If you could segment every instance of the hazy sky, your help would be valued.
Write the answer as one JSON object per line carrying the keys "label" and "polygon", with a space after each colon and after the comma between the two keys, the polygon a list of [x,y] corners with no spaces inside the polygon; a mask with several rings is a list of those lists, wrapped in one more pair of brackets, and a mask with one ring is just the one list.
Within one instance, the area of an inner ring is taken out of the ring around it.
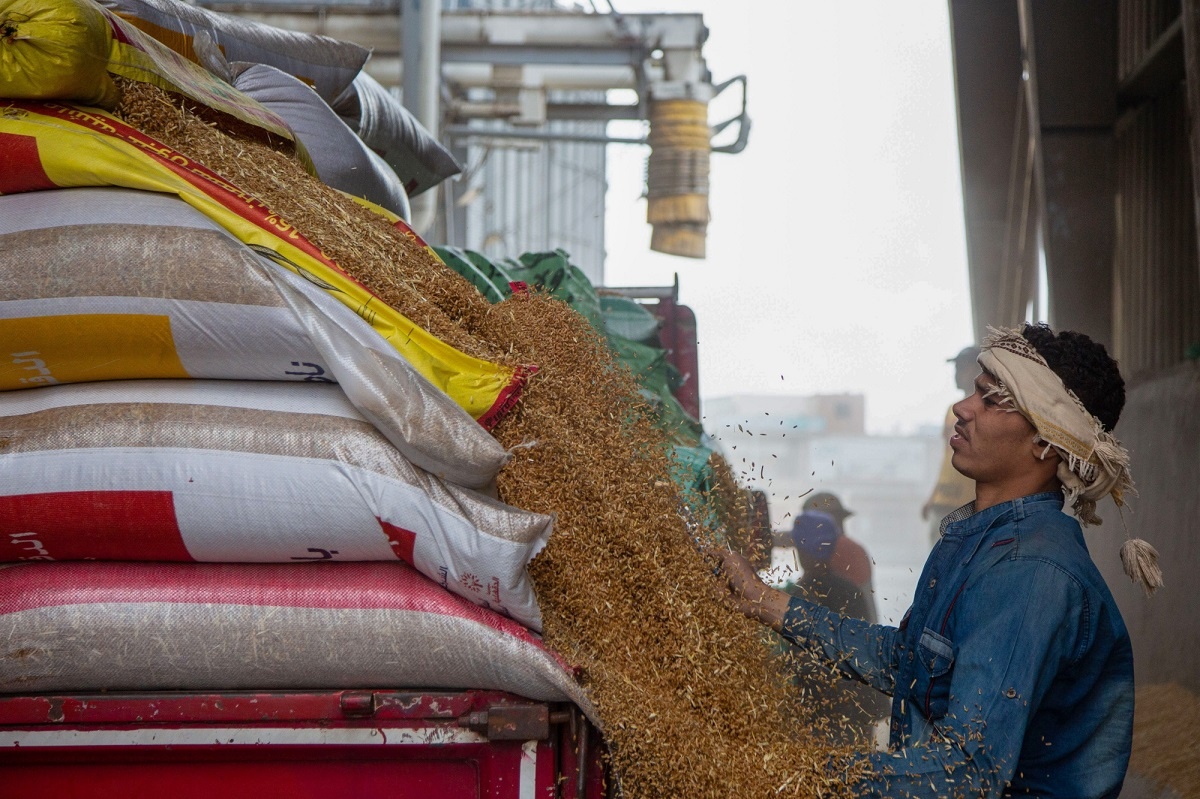
{"label": "hazy sky", "polygon": [[[743,72],[749,77],[750,145],[741,154],[712,156],[708,259],[701,261],[651,253],[641,193],[646,147],[610,146],[606,283],[610,285],[667,285],[679,273],[681,298],[699,317],[701,396],[865,392],[869,432],[908,432],[920,425],[940,425],[947,405],[957,397],[949,358],[970,341],[970,318],[946,0],[908,0],[904,3],[790,0],[642,2],[613,0],[618,12],[685,11],[702,13],[711,33],[703,51],[716,83]],[[733,87],[727,101],[710,109],[710,123],[732,115]],[[614,135],[638,134],[625,124],[609,126]]]}

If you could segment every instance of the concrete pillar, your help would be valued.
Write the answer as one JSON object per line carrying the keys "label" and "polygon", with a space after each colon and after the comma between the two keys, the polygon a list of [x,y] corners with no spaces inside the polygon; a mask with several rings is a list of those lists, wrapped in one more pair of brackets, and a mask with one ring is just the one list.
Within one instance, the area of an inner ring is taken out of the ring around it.
{"label": "concrete pillar", "polygon": [[1111,347],[1113,335],[1113,274],[1115,218],[1115,148],[1117,29],[1117,0],[1019,0],[1022,50],[1028,85],[1029,115],[1035,147],[1035,173],[1041,211],[1041,227],[1047,267],[1049,322],[1057,329],[1079,330]]}

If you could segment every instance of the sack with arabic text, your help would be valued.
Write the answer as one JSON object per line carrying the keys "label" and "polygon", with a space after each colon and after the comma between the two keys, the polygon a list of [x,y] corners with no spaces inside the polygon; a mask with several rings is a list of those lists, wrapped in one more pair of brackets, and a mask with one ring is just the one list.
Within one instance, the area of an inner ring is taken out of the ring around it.
{"label": "sack with arabic text", "polygon": [[552,518],[506,505],[481,493],[455,486],[413,466],[354,409],[336,385],[189,380],[82,383],[0,394],[0,560],[129,560],[292,563],[319,560],[404,561],[452,592],[539,629],[541,616],[525,566],[551,536]]}
{"label": "sack with arabic text", "polygon": [[338,382],[350,400],[413,464],[468,488],[488,486],[508,457],[503,447],[450,397],[427,381],[364,320],[310,281],[258,255],[182,200],[168,194],[120,189],[87,188],[0,195],[0,391],[75,382],[153,378],[194,378]]}

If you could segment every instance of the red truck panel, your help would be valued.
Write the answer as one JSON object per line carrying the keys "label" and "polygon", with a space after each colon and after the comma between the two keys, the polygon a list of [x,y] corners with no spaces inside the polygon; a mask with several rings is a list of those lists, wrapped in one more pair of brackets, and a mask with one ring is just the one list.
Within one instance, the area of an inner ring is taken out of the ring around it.
{"label": "red truck panel", "polygon": [[[605,796],[595,732],[573,706],[552,706],[497,692],[334,691],[313,693],[120,694],[0,697],[0,798],[63,797],[243,797],[251,799],[274,797],[469,797],[481,799],[575,799]],[[580,755],[588,766],[582,776],[578,767]]]}
{"label": "red truck panel", "polygon": [[695,314],[689,306],[678,304],[673,296],[661,299],[649,309],[663,322],[659,334],[660,343],[667,351],[667,359],[679,372],[682,377],[682,383],[674,393],[683,408],[695,419],[700,419],[700,402],[698,356],[697,325]]}

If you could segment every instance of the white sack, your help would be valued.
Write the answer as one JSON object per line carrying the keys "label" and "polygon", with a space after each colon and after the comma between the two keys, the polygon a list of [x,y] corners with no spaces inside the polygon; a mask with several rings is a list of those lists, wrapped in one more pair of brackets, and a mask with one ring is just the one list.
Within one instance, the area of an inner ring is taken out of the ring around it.
{"label": "white sack", "polygon": [[414,197],[462,171],[452,154],[386,89],[367,73],[362,71],[354,80],[351,87],[339,98],[330,103],[333,108],[367,145],[380,154],[400,178],[409,197]]}
{"label": "white sack", "polygon": [[179,380],[87,383],[0,394],[0,561],[101,559],[224,562],[300,562],[316,560],[404,560],[447,589],[537,629],[541,617],[525,565],[544,546],[551,532],[552,517],[519,510],[485,495],[447,483],[413,466],[348,403],[336,385]]}
{"label": "white sack", "polygon": [[76,381],[170,377],[325,382],[337,381],[352,403],[409,459],[421,468],[467,487],[487,487],[509,457],[500,444],[454,401],[418,373],[360,317],[318,287],[251,251],[199,212],[174,196],[121,189],[88,188],[26,193],[0,198],[0,391]]}
{"label": "white sack", "polygon": [[594,711],[565,664],[544,648],[539,639],[516,623],[450,595],[403,564],[367,563],[321,563],[304,565],[113,563],[0,564],[0,692],[321,689],[339,686],[502,690],[537,700],[575,702],[595,720]]}
{"label": "white sack", "polygon": [[[218,47],[228,61],[245,61],[267,64],[282,70],[312,86],[325,101],[332,101],[345,92],[370,55],[369,50],[359,45],[319,35],[296,32],[202,8],[179,0],[99,0],[100,4],[124,18],[173,50],[198,63],[203,61],[197,53],[196,36],[202,33]],[[201,51],[205,43],[205,36],[201,35]]]}

